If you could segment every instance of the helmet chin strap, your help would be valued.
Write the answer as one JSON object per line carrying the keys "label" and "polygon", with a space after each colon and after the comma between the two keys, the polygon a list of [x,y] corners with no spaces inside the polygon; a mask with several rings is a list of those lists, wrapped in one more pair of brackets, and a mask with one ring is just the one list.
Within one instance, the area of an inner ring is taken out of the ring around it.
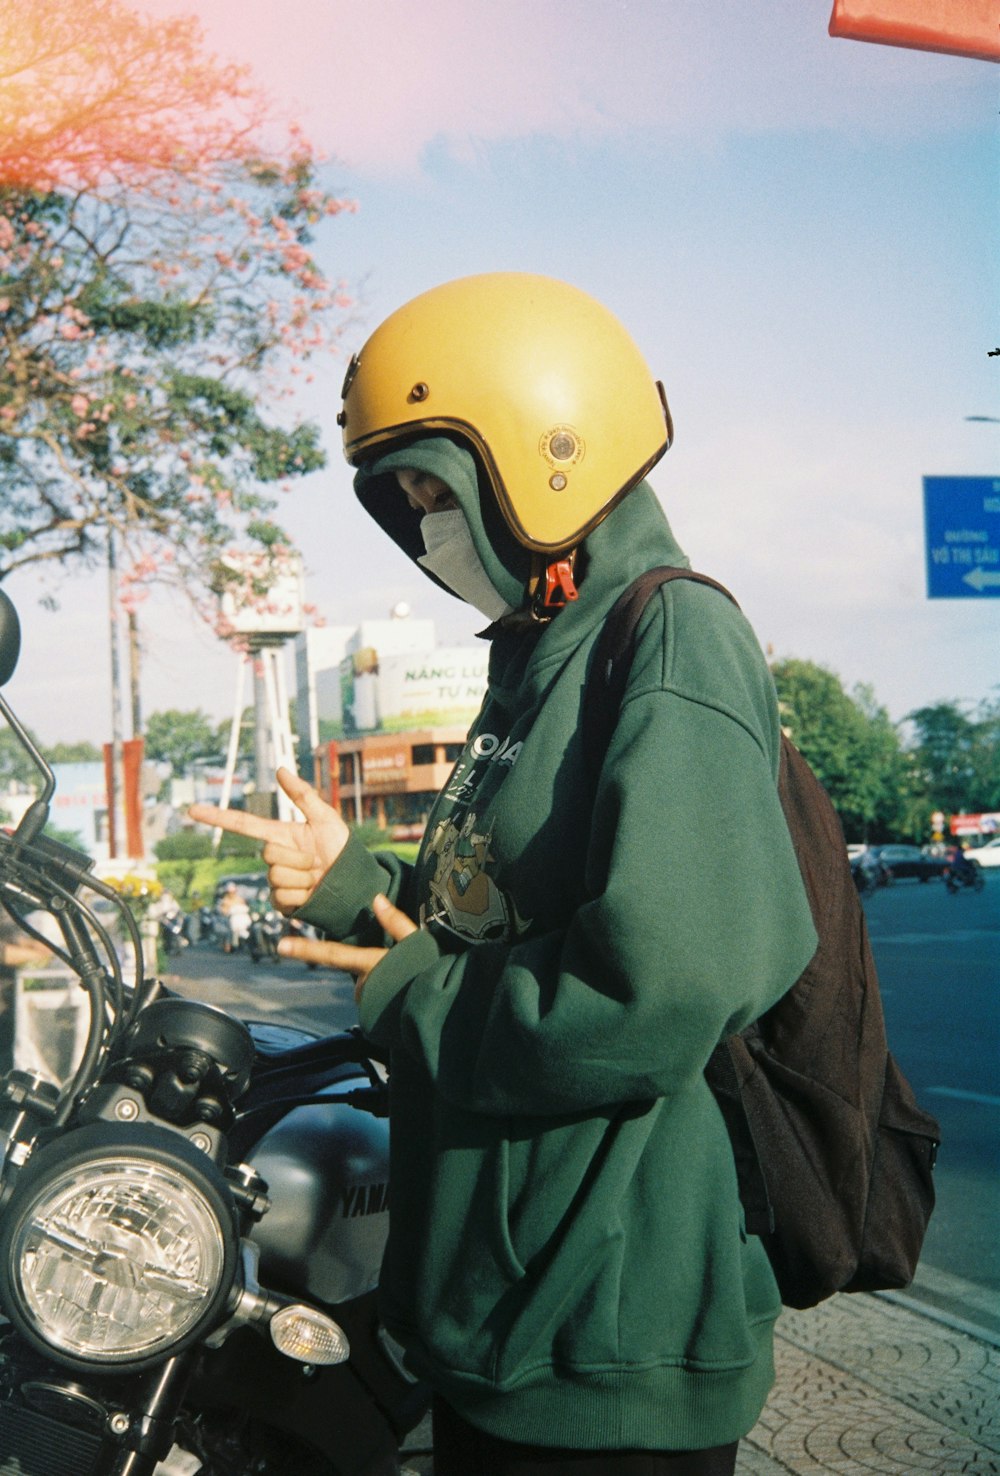
{"label": "helmet chin strap", "polygon": [[573,549],[556,560],[546,561],[542,555],[533,555],[531,576],[528,586],[530,607],[533,620],[538,623],[547,622],[561,609],[578,598],[578,591],[574,577],[578,549]]}

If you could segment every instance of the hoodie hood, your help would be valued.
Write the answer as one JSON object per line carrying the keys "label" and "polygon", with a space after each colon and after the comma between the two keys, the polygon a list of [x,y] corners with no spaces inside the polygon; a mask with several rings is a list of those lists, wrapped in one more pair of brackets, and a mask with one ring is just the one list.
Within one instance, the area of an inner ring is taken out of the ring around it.
{"label": "hoodie hood", "polygon": [[[439,477],[451,490],[467,522],[474,547],[490,581],[504,603],[516,610],[525,602],[532,561],[529,552],[515,541],[502,519],[489,483],[470,449],[449,436],[438,435],[413,439],[358,469],[354,479],[355,492],[366,511],[415,563],[426,553],[420,527],[423,514],[410,506],[394,474],[407,466]],[[423,573],[443,588],[449,587],[421,565]]]}
{"label": "hoodie hood", "polygon": [[[358,470],[353,484],[362,506],[415,563],[425,552],[420,526],[422,513],[410,506],[394,474],[401,468],[412,467],[440,477],[451,489],[469,525],[473,545],[496,591],[514,609],[525,606],[532,554],[516,542],[502,518],[486,474],[480,472],[475,455],[462,441],[441,434],[409,440]],[[510,674],[526,660],[545,666],[584,639],[604,617],[620,593],[644,570],[660,564],[687,566],[690,562],[676,541],[654,490],[645,480],[630,491],[592,531],[581,546],[583,571],[578,600],[567,604],[547,626],[536,628],[532,641],[523,640],[523,630],[492,627],[487,633],[492,640],[491,682],[517,652]],[[427,578],[447,589],[430,571],[418,565]]]}

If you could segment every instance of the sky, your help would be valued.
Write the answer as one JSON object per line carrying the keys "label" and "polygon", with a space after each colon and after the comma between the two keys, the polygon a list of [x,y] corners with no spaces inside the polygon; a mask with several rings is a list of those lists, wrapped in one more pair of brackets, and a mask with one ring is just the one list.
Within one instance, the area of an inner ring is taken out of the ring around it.
{"label": "sky", "polygon": [[[927,600],[921,478],[1000,475],[1000,424],[968,416],[1000,417],[1000,347],[997,190],[999,69],[986,62],[829,38],[830,0],[776,0],[756,8],[718,0],[501,0],[299,0],[290,8],[265,0],[134,0],[150,14],[197,13],[212,51],[252,65],[257,80],[328,156],[324,182],[359,205],[325,224],[316,250],[327,271],[347,281],[356,299],[340,343],[346,356],[395,308],[440,281],[487,270],[521,270],[559,277],[597,296],[625,322],[669,396],[677,441],[650,478],[693,565],[729,585],[771,655],[813,660],[835,671],[849,690],[866,683],[895,720],[938,699],[974,705],[1000,696],[1000,599]],[[399,600],[436,622],[441,643],[471,641],[481,618],[427,582],[357,509],[335,424],[344,360],[320,365],[302,407],[321,424],[330,464],[282,499],[279,515],[306,551],[307,595],[331,625],[384,617]],[[56,613],[39,607],[40,579],[26,570],[4,582],[22,615],[23,659],[5,695],[45,743],[110,737],[107,587],[102,575],[64,577]],[[217,721],[231,716],[237,659],[172,596],[143,606],[143,711],[201,708]]]}

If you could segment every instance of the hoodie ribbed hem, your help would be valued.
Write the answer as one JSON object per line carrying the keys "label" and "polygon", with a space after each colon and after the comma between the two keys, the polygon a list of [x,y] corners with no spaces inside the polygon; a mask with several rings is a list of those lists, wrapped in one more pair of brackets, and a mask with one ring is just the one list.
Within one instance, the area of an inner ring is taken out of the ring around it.
{"label": "hoodie ribbed hem", "polygon": [[579,1450],[680,1450],[709,1448],[741,1439],[757,1422],[774,1381],[772,1323],[756,1327],[757,1353],[747,1366],[710,1369],[679,1364],[591,1371],[538,1368],[515,1384],[499,1389],[482,1380],[442,1370],[411,1355],[411,1364],[466,1421],[499,1439]]}

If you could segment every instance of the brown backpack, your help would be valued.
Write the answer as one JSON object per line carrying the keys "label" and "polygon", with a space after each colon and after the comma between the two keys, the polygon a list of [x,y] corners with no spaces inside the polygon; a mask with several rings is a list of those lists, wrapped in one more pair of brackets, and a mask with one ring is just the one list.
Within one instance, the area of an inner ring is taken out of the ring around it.
{"label": "brown backpack", "polygon": [[[716,1047],[705,1072],[730,1132],[748,1230],[763,1238],[785,1305],[810,1307],[836,1292],[901,1288],[912,1281],[934,1200],[933,1169],[941,1134],[937,1122],[917,1105],[909,1084],[889,1051],[875,966],[840,824],[829,798],[798,749],[783,735],[778,789],[819,938],[816,953],[796,983],[763,1017]],[[717,581],[683,568],[660,567],[642,574],[612,607],[599,638],[584,703],[582,729],[585,760],[594,786],[625,694],[639,620],[653,592],[678,577],[707,584],[734,599]]]}

